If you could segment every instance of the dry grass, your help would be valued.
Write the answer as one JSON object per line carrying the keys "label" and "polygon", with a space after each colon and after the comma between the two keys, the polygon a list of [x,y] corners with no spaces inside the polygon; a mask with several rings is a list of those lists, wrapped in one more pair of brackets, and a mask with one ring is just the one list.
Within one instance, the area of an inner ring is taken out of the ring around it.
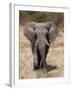
{"label": "dry grass", "polygon": [[[47,61],[48,64],[51,69],[46,72],[45,70],[41,70],[35,71],[33,69],[33,58],[31,50],[30,43],[24,35],[23,33],[24,31],[22,30],[24,30],[23,26],[20,26],[20,39],[19,37],[20,49],[19,47],[20,51],[20,55],[19,58],[20,56],[19,60],[20,58],[19,63],[20,61],[19,66],[19,78],[22,79],[40,78],[56,77],[63,77],[64,75],[64,47],[63,49],[64,41],[64,35],[62,31],[60,31],[58,36],[56,40],[52,43],[48,54],[47,57],[46,61]],[[52,67],[56,67],[57,68],[52,68]]]}

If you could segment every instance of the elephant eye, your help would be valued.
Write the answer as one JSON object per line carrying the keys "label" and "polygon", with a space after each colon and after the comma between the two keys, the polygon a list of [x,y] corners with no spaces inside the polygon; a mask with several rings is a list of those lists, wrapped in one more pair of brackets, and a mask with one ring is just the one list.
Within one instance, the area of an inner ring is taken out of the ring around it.
{"label": "elephant eye", "polygon": [[37,35],[35,33],[35,40],[37,40]]}
{"label": "elephant eye", "polygon": [[45,26],[45,27],[49,33],[50,30],[50,27]]}
{"label": "elephant eye", "polygon": [[37,28],[33,27],[34,30]]}

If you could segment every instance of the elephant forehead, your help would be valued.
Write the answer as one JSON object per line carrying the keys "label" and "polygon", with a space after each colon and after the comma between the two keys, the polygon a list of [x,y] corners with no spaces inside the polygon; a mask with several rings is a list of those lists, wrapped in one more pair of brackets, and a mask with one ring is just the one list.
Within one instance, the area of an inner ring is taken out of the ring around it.
{"label": "elephant forehead", "polygon": [[44,23],[37,23],[36,26],[39,27],[44,26]]}
{"label": "elephant forehead", "polygon": [[45,33],[37,33],[37,38],[40,39],[44,39],[46,35]]}
{"label": "elephant forehead", "polygon": [[38,35],[42,34],[46,34],[47,32],[47,30],[46,29],[41,27],[42,28],[38,28],[37,27],[36,32]]}

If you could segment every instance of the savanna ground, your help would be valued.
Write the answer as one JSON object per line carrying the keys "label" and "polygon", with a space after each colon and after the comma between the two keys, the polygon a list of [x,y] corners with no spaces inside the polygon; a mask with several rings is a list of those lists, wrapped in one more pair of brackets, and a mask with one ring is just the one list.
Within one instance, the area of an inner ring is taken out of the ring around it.
{"label": "savanna ground", "polygon": [[59,77],[63,77],[64,75],[64,33],[62,29],[64,28],[58,28],[59,32],[58,36],[55,40],[55,42],[54,40],[50,47],[49,52],[46,59],[47,63],[49,67],[48,71],[42,70],[34,71],[33,68],[33,57],[31,49],[31,48],[30,44],[31,45],[29,41],[24,35],[24,26],[20,25],[19,28],[19,77],[20,79],[24,79],[39,78],[44,78]]}

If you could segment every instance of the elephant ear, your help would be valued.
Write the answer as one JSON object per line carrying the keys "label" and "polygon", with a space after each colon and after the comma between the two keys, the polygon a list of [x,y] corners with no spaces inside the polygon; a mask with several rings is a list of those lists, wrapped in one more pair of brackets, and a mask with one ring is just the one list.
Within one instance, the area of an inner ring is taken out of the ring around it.
{"label": "elephant ear", "polygon": [[36,23],[34,22],[30,22],[32,23],[27,23],[25,26],[24,34],[31,43],[34,44],[35,40],[35,27]]}
{"label": "elephant ear", "polygon": [[55,26],[54,22],[50,21],[48,22],[46,22],[46,26],[49,34],[50,43],[55,40],[58,35],[58,31],[56,25]]}

